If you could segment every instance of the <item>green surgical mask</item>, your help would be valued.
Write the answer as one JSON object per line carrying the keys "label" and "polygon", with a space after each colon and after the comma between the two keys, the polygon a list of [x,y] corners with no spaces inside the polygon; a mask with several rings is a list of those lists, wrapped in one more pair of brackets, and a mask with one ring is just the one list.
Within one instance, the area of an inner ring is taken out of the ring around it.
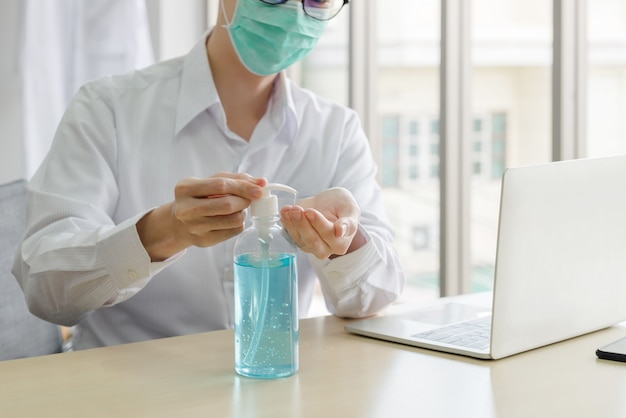
{"label": "green surgical mask", "polygon": [[268,5],[258,0],[238,0],[232,21],[226,25],[235,49],[241,61],[249,71],[255,74],[264,76],[278,73],[304,58],[314,47],[325,30],[327,22],[314,19],[306,15],[302,9],[302,5],[296,2],[289,1],[283,4],[273,5]]}

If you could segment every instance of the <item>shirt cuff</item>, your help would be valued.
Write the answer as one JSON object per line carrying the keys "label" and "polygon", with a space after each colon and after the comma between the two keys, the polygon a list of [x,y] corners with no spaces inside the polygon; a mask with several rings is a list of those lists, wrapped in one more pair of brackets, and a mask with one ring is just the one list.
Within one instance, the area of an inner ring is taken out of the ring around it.
{"label": "shirt cuff", "polygon": [[334,289],[335,293],[341,293],[358,285],[359,278],[366,278],[370,275],[367,273],[373,271],[381,261],[381,257],[373,241],[365,231],[363,230],[368,242],[360,248],[348,254],[332,259],[320,260],[309,254],[309,259],[315,270],[322,273],[320,279],[325,281],[327,285]]}
{"label": "shirt cuff", "polygon": [[180,258],[185,253],[185,249],[166,260],[159,262],[152,262],[140,239],[136,229],[136,224],[147,212],[140,214],[121,223],[106,233],[99,241],[99,252],[113,281],[114,286],[117,290],[117,295],[106,302],[105,306],[111,306],[128,299],[144,288],[152,277]]}

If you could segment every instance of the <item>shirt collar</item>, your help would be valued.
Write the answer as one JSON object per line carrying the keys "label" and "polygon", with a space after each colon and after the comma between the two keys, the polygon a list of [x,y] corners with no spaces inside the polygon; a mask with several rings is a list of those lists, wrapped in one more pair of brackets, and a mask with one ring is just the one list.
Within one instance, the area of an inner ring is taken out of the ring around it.
{"label": "shirt collar", "polygon": [[281,72],[276,79],[275,82],[269,109],[269,116],[275,125],[283,127],[280,137],[287,142],[293,141],[296,135],[298,124],[297,115],[291,91],[291,82],[287,77],[285,72]]}
{"label": "shirt collar", "polygon": [[206,48],[205,44],[209,34],[208,32],[194,47],[184,59],[183,69],[181,77],[181,85],[178,102],[175,130],[175,134],[177,134],[198,115],[213,105],[220,102],[215,86],[206,52]]}
{"label": "shirt collar", "polygon": [[[197,116],[212,106],[221,104],[215,85],[206,51],[206,42],[211,30],[194,47],[184,59],[180,90],[177,110],[175,130],[175,136]],[[271,106],[271,111],[275,116],[282,108],[285,119],[286,136],[290,140],[294,140],[299,123],[294,101],[292,95],[291,82],[283,71],[275,81]]]}

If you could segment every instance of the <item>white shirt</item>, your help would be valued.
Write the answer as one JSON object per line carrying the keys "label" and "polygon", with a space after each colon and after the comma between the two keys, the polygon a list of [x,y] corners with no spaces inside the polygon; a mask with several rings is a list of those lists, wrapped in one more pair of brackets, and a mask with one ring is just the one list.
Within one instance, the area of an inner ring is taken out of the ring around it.
{"label": "white shirt", "polygon": [[375,180],[376,168],[355,111],[322,99],[290,82],[283,74],[278,78],[268,110],[248,142],[229,130],[210,70],[203,40],[188,55],[130,74],[102,79],[84,86],[69,106],[45,161],[30,183],[26,238],[17,254],[13,271],[25,292],[31,311],[52,322],[77,326],[74,347],[80,349],[233,327],[233,239],[209,248],[192,247],[164,262],[152,262],[140,241],[134,224],[149,210],[173,199],[174,185],[184,177],[206,177],[222,171],[248,173],[296,188],[299,198],[314,195],[330,187],[341,186],[352,192],[362,211],[361,224],[370,241],[354,253],[324,261],[302,252],[298,253],[299,315],[307,315],[317,277],[320,281],[329,312],[342,316],[357,317],[373,314],[395,300],[402,291],[405,279],[391,243],[393,236],[384,213],[380,190]]}

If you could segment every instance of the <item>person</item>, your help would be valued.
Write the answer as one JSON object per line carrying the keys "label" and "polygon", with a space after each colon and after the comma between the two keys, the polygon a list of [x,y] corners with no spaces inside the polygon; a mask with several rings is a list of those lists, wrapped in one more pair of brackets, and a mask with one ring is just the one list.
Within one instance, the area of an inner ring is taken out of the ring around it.
{"label": "person", "polygon": [[27,230],[12,269],[22,288],[31,311],[37,316],[62,325],[75,326],[74,350],[229,328],[233,326],[233,248],[237,235],[244,230],[246,209],[269,181],[288,185],[298,190],[298,203],[281,208],[282,224],[298,248],[299,316],[306,316],[318,279],[329,312],[342,317],[362,317],[376,313],[400,296],[405,282],[376,180],[376,167],[355,111],[326,100],[292,83],[283,70],[307,55],[324,31],[328,19],[334,17],[347,1],[221,0],[218,23],[186,56],[156,64],[138,72],[104,78],[84,85],[68,107],[55,136],[51,149],[29,185]]}

